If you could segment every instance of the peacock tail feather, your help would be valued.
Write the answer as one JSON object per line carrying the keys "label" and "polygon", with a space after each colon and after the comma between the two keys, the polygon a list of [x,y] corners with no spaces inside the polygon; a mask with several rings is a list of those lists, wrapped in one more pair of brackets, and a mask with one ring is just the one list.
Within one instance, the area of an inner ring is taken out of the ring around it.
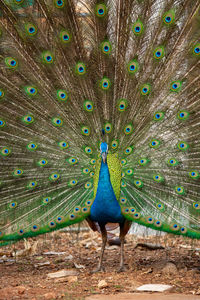
{"label": "peacock tail feather", "polygon": [[1,0],[0,6],[0,245],[62,228],[81,221],[88,217],[97,191],[101,160],[99,150],[102,128],[105,133],[104,138],[109,147],[107,159],[111,183],[123,215],[127,219],[157,230],[196,238],[200,238],[200,86],[200,18],[199,13],[200,5],[198,0],[148,0],[109,0],[105,1],[91,0],[84,1],[64,0]]}

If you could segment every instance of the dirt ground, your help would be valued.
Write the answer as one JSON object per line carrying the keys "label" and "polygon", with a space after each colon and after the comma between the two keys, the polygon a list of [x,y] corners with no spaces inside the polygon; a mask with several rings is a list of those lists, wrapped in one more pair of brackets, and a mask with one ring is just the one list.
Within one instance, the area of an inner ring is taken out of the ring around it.
{"label": "dirt ground", "polygon": [[[116,273],[119,263],[119,246],[107,246],[105,254],[104,265],[107,272],[94,274],[90,273],[97,264],[100,251],[101,241],[100,235],[91,231],[78,234],[63,232],[57,232],[18,243],[10,246],[4,247],[0,249],[0,299],[4,300],[17,299],[30,299],[34,300],[47,299],[84,300],[87,296],[98,294],[108,295],[122,293],[135,293],[137,287],[143,284],[157,283],[173,285],[172,293],[183,293],[193,295],[200,295],[200,242],[169,235],[162,237],[137,237],[133,235],[127,235],[125,249],[125,256],[127,271],[123,273]],[[164,249],[151,250],[137,243],[150,243],[154,245],[162,245]],[[53,278],[49,278],[48,274],[53,272],[62,271],[60,275],[64,272],[63,277]]]}

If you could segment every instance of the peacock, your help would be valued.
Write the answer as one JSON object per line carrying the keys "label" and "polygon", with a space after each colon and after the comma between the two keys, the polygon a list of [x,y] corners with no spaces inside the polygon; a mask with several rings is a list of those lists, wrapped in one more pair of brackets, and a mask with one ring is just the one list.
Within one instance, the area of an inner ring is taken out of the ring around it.
{"label": "peacock", "polygon": [[124,238],[133,222],[157,230],[196,239],[200,238],[200,73],[200,0],[17,0],[0,0],[0,7],[0,246],[7,245],[22,239],[50,232],[86,220],[93,230],[100,228],[102,235],[102,249],[97,271],[103,271],[102,263],[107,237],[106,223],[119,223],[121,244],[119,272],[124,270]]}

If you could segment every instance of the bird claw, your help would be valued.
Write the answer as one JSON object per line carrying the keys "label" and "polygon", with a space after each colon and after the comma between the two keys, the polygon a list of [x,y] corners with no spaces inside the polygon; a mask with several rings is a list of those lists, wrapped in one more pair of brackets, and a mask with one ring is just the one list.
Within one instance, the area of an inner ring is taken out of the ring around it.
{"label": "bird claw", "polygon": [[121,265],[117,271],[117,273],[119,273],[127,271],[127,269],[123,264],[122,267]]}
{"label": "bird claw", "polygon": [[91,274],[94,274],[100,272],[105,272],[105,268],[102,266],[98,266],[97,268],[91,271]]}

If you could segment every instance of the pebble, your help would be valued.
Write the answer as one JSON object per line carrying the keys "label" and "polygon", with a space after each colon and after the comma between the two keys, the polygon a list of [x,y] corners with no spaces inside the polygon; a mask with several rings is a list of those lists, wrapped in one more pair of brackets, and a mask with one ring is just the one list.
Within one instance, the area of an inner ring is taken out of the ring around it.
{"label": "pebble", "polygon": [[98,288],[103,289],[101,288],[106,288],[108,285],[106,281],[104,280],[102,280],[98,282]]}
{"label": "pebble", "polygon": [[23,294],[25,293],[26,289],[24,286],[18,286],[17,288],[18,294],[22,295]]}

